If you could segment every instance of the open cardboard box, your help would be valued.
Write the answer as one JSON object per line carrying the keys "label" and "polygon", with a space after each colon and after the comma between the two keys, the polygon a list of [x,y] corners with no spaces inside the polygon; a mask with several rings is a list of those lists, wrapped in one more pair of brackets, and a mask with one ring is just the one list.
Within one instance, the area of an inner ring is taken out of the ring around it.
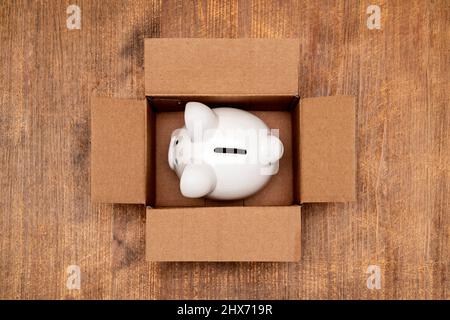
{"label": "open cardboard box", "polygon": [[[294,39],[145,39],[145,99],[137,100],[91,98],[92,137],[91,142],[91,197],[94,202],[140,204],[147,205],[146,232],[146,258],[150,261],[299,261],[301,253],[301,204],[308,202],[343,202],[355,200],[355,105],[354,97],[340,96],[299,99],[298,86],[299,41]],[[184,125],[183,110],[187,101],[203,102],[212,107],[233,106],[248,110],[264,120],[271,129],[278,129],[285,149],[278,173],[262,191],[242,201],[218,201],[185,198],[180,194],[178,177],[168,166],[167,153],[172,131]]]}

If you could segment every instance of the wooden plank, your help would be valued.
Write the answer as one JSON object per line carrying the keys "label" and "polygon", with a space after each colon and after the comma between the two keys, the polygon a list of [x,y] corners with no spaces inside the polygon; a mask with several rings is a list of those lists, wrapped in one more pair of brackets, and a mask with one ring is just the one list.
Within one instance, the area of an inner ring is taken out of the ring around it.
{"label": "wooden plank", "polygon": [[[390,298],[449,299],[450,224],[449,181],[449,103],[450,2],[446,1],[381,1],[382,30],[367,30],[366,23],[368,2],[260,1],[256,2],[182,1],[109,1],[107,5],[97,1],[80,1],[82,16],[81,30],[66,30],[66,2],[39,2],[5,1],[0,4],[0,84],[0,290],[0,298],[257,298],[280,299],[329,298]],[[303,96],[346,94],[357,96],[358,201],[354,204],[307,204],[302,209],[302,262],[295,263],[146,263],[144,257],[145,209],[139,206],[117,205],[91,205],[89,195],[89,95],[94,94],[113,97],[140,98],[144,95],[143,62],[143,37],[299,37],[302,42],[300,91]],[[81,290],[68,290],[66,268],[72,264],[79,265],[82,273]],[[366,269],[370,265],[380,265],[382,277],[380,290],[368,290]]]}

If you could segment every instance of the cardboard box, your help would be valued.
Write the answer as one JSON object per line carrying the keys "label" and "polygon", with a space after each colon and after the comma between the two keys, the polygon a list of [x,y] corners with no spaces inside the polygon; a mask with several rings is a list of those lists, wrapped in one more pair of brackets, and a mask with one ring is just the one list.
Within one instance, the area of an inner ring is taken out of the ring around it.
{"label": "cardboard box", "polygon": [[[341,96],[299,99],[298,85],[299,41],[294,39],[145,39],[145,97],[140,101],[92,97],[91,130],[91,197],[94,202],[141,204],[147,206],[146,231],[146,256],[148,261],[299,261],[301,256],[301,204],[309,202],[342,202],[355,201],[355,102],[353,97]],[[179,179],[168,166],[167,154],[171,131],[184,125],[183,110],[187,101],[199,101],[213,107],[228,106],[243,108],[263,119],[270,128],[278,128],[285,148],[279,171],[262,191],[242,201],[218,201],[184,198],[179,191]]]}

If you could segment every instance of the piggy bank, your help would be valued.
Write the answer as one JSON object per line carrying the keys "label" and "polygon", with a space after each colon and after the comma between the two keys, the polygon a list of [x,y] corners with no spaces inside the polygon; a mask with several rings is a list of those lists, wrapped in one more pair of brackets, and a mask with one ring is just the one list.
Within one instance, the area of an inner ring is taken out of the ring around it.
{"label": "piggy bank", "polygon": [[279,159],[283,156],[283,144],[276,135],[276,130],[270,130],[264,122],[256,116],[246,111],[234,108],[210,108],[204,104],[196,102],[187,102],[184,115],[185,126],[172,132],[168,154],[168,160],[170,168],[175,171],[180,179],[180,189],[183,196],[190,198],[206,197],[211,199],[224,200],[243,199],[255,193],[264,187],[273,175],[278,172]]}

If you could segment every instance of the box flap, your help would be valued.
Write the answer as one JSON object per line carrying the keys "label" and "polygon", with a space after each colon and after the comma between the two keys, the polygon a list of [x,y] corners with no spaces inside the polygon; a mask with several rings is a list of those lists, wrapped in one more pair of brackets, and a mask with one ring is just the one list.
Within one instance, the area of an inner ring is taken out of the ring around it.
{"label": "box flap", "polygon": [[270,95],[298,95],[298,87],[299,43],[298,39],[163,39],[152,38],[154,39],[145,39],[145,91],[147,96],[194,95],[213,95],[222,94],[243,95],[247,94]]}
{"label": "box flap", "polygon": [[348,96],[333,96],[331,97],[307,98],[301,100],[300,111],[300,198],[301,202],[339,202],[356,201],[356,189],[355,185],[356,173],[355,130],[355,98]]}
{"label": "box flap", "polygon": [[156,209],[147,208],[146,233],[146,256],[148,261],[300,261],[301,229],[301,217],[300,206],[287,206],[285,207],[215,207]]}
{"label": "box flap", "polygon": [[93,202],[116,203],[134,203],[145,204],[146,194],[146,100],[135,100],[100,98],[93,97],[91,101],[91,196]]}

